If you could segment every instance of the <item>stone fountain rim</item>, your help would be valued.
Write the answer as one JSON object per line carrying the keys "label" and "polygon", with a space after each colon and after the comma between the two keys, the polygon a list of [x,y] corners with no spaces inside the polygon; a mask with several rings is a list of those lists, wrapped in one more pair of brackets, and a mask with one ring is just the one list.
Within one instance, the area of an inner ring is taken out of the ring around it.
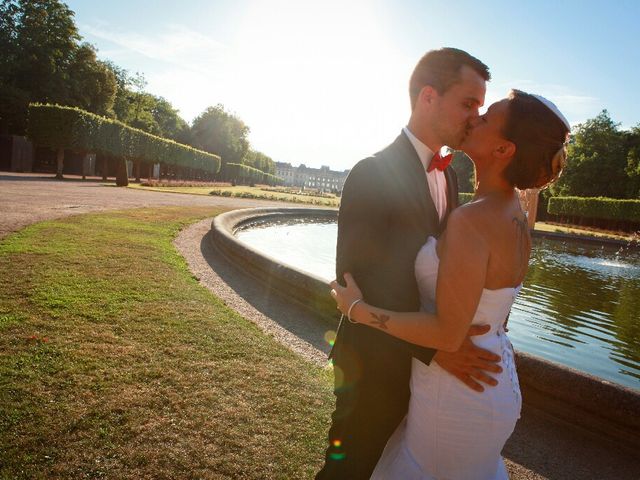
{"label": "stone fountain rim", "polygon": [[[592,375],[524,352],[517,352],[517,365],[525,406],[540,410],[555,417],[618,441],[623,440],[634,447],[640,447],[640,391]],[[290,266],[281,264],[275,259],[258,251],[235,237],[235,231],[252,223],[260,223],[270,219],[281,219],[287,217],[305,217],[337,218],[338,210],[290,207],[275,208],[268,207],[236,210],[219,215],[213,219],[211,240],[229,258],[274,290],[296,299],[317,312],[324,312],[328,322],[336,323],[335,306],[329,294],[328,282],[321,278]]]}

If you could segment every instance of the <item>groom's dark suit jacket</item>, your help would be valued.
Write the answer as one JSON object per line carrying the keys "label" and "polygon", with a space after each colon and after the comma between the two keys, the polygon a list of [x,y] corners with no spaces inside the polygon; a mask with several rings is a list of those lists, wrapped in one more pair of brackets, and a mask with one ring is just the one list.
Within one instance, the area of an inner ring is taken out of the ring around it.
{"label": "groom's dark suit jacket", "polygon": [[[356,280],[367,303],[394,311],[418,311],[421,306],[414,271],[414,263],[418,252],[429,236],[439,236],[442,228],[429,189],[424,168],[413,146],[405,134],[401,134],[393,143],[379,153],[358,163],[351,171],[344,186],[338,220],[337,278],[342,280],[344,272],[350,272]],[[435,353],[433,349],[422,348],[394,338],[377,329],[350,323],[345,318],[338,332],[332,356],[335,369],[336,408],[333,414],[325,463],[317,479],[368,479],[389,437],[406,413],[408,407],[411,358],[415,357],[428,364]],[[446,170],[448,211],[458,205],[457,179],[452,167]]]}

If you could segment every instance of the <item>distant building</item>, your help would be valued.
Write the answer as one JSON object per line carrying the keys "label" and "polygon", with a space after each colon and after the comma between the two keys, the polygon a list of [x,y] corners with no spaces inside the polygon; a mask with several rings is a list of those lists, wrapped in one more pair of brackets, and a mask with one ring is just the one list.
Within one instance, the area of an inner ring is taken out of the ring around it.
{"label": "distant building", "polygon": [[290,163],[276,162],[276,175],[284,180],[285,185],[308,188],[318,190],[324,192],[341,192],[346,178],[350,170],[340,172],[331,170],[327,165],[320,168],[310,168],[302,164],[297,167],[293,167]]}
{"label": "distant building", "polygon": [[292,166],[290,163],[279,162],[275,162],[276,168],[276,176],[282,178],[285,184],[291,186],[296,185],[295,178],[297,168]]}

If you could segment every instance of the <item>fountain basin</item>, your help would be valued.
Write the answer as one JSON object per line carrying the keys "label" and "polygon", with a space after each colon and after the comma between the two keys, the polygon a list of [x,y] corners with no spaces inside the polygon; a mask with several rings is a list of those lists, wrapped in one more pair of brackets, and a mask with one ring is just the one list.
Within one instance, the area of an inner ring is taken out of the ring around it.
{"label": "fountain basin", "polygon": [[[615,441],[622,447],[640,448],[640,392],[577,370],[557,364],[528,353],[517,352],[517,365],[525,407],[540,410],[554,417]],[[329,210],[294,208],[260,208],[234,211],[215,217],[212,227],[212,241],[227,257],[259,279],[272,291],[303,304],[316,313],[322,313],[328,322],[337,325],[338,315],[333,301],[329,295],[329,286],[326,280],[288,265],[284,265],[276,259],[262,253],[236,238],[234,232],[248,225],[268,221],[278,222],[288,218],[300,218],[337,219],[337,210]]]}

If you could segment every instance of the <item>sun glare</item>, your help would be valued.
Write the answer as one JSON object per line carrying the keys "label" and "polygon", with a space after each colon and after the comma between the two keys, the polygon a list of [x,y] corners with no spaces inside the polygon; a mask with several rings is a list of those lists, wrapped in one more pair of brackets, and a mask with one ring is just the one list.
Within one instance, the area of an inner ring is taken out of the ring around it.
{"label": "sun glare", "polygon": [[360,158],[389,142],[406,121],[409,106],[405,91],[408,73],[412,67],[394,49],[377,10],[368,1],[314,3],[289,1],[265,2],[257,1],[251,4],[239,29],[230,56],[233,60],[234,84],[230,87],[234,108],[250,126],[255,127],[250,138],[257,148],[266,151],[282,151],[282,143],[294,136],[307,147],[306,151],[291,151],[291,158],[277,160],[316,165],[334,163],[336,159],[317,158],[313,148],[320,145],[342,157],[342,168],[348,168]]}

